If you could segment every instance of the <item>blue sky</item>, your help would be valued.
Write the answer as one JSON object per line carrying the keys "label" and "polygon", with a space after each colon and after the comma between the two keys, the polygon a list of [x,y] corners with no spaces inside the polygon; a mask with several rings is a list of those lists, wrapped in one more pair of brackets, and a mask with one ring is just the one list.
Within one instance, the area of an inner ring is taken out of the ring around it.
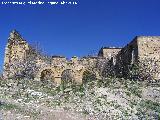
{"label": "blue sky", "polygon": [[[47,5],[41,6],[9,6],[0,5],[0,64],[2,67],[4,54],[4,49],[6,44],[9,33],[12,29],[16,29],[29,43],[33,44],[38,42],[43,50],[50,55],[63,55],[69,57],[69,58],[75,55],[77,56],[81,56],[98,52],[99,49],[103,46],[124,46],[136,36],[139,35],[160,35],[160,0],[75,0],[79,4],[77,5],[51,6]],[[40,0],[43,1],[48,1],[46,0]]]}

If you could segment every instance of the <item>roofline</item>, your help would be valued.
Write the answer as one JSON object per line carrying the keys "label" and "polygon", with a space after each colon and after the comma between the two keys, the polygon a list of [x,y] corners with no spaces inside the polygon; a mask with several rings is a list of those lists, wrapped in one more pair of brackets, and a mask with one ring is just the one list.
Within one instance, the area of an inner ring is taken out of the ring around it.
{"label": "roofline", "polygon": [[122,49],[122,47],[102,47],[102,49]]}
{"label": "roofline", "polygon": [[54,55],[54,56],[51,57],[53,58],[67,58],[63,56]]}

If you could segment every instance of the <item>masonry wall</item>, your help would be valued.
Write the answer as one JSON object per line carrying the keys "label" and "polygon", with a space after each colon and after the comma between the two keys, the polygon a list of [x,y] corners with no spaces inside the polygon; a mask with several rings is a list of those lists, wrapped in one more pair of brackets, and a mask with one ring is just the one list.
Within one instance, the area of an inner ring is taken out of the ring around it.
{"label": "masonry wall", "polygon": [[23,69],[24,69],[23,63],[27,55],[27,51],[29,48],[29,47],[25,40],[23,40],[21,36],[15,31],[12,31],[10,34],[7,45],[6,44],[5,53],[4,64],[3,77],[6,78],[14,76],[16,74]]}
{"label": "masonry wall", "polygon": [[35,77],[37,73],[38,73],[45,68],[47,68],[51,67],[57,70],[60,69],[60,73],[56,72],[58,76],[63,70],[68,69],[73,69],[82,73],[83,73],[83,70],[88,70],[96,73],[97,77],[99,75],[103,75],[103,73],[105,73],[116,74],[117,76],[124,77],[124,76],[128,77],[130,71],[132,66],[136,64],[140,66],[140,72],[143,76],[143,78],[147,80],[150,79],[160,80],[160,35],[159,37],[155,36],[142,36],[136,37],[128,44],[123,48],[102,48],[99,52],[98,56],[92,57],[84,57],[80,59],[76,57],[74,57],[70,60],[68,60],[64,57],[60,56],[43,56],[42,54],[38,54],[35,50],[32,55],[31,48],[31,47],[20,35],[17,31],[13,30],[10,34],[5,50],[4,66],[3,77],[6,78],[12,77],[15,75],[19,75],[20,72],[25,72],[25,74],[32,75]]}
{"label": "masonry wall", "polygon": [[141,65],[143,69],[142,73],[145,74],[147,80],[148,79],[152,79],[147,77],[151,77],[155,79],[156,80],[160,80],[160,37],[156,36],[140,36],[139,38],[138,36],[138,41],[139,57],[140,65]]}
{"label": "masonry wall", "polygon": [[122,49],[120,48],[115,48],[103,47],[105,48],[101,48],[98,54],[99,57],[104,57],[110,59],[118,54],[118,52]]}
{"label": "masonry wall", "polygon": [[158,60],[159,60],[160,56],[160,37],[156,37],[152,36],[153,37],[140,36],[139,38],[138,36],[138,41],[139,55],[140,59],[151,58]]}
{"label": "masonry wall", "polygon": [[137,63],[138,61],[138,56],[139,52],[137,51],[139,51],[137,41],[137,37],[134,38],[134,39],[121,50],[116,57],[116,62],[115,69],[116,75],[122,77],[120,76],[124,76],[128,77],[128,75],[130,68],[131,65]]}

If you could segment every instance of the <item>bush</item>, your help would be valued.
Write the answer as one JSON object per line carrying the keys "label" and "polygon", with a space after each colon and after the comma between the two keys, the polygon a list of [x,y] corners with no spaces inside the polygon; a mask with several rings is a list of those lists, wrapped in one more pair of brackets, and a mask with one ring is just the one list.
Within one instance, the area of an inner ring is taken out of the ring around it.
{"label": "bush", "polygon": [[96,75],[95,74],[88,71],[85,71],[83,74],[83,81],[82,79],[83,83],[86,83],[91,81],[95,81],[96,79]]}

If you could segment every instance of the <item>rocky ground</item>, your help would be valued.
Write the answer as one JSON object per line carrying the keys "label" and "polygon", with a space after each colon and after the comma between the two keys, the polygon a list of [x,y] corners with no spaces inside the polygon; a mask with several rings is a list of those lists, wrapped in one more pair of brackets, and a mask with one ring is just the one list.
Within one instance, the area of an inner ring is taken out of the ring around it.
{"label": "rocky ground", "polygon": [[119,120],[144,120],[148,119],[153,120],[160,120],[160,84],[150,84],[146,82],[141,82],[122,79],[114,78],[107,78],[102,80],[91,81],[83,85],[73,85],[69,84],[58,86],[54,86],[49,83],[45,85],[40,82],[27,79],[13,80],[14,79],[6,80],[1,80],[0,85],[0,97],[1,101],[0,106],[0,118],[3,120]]}

